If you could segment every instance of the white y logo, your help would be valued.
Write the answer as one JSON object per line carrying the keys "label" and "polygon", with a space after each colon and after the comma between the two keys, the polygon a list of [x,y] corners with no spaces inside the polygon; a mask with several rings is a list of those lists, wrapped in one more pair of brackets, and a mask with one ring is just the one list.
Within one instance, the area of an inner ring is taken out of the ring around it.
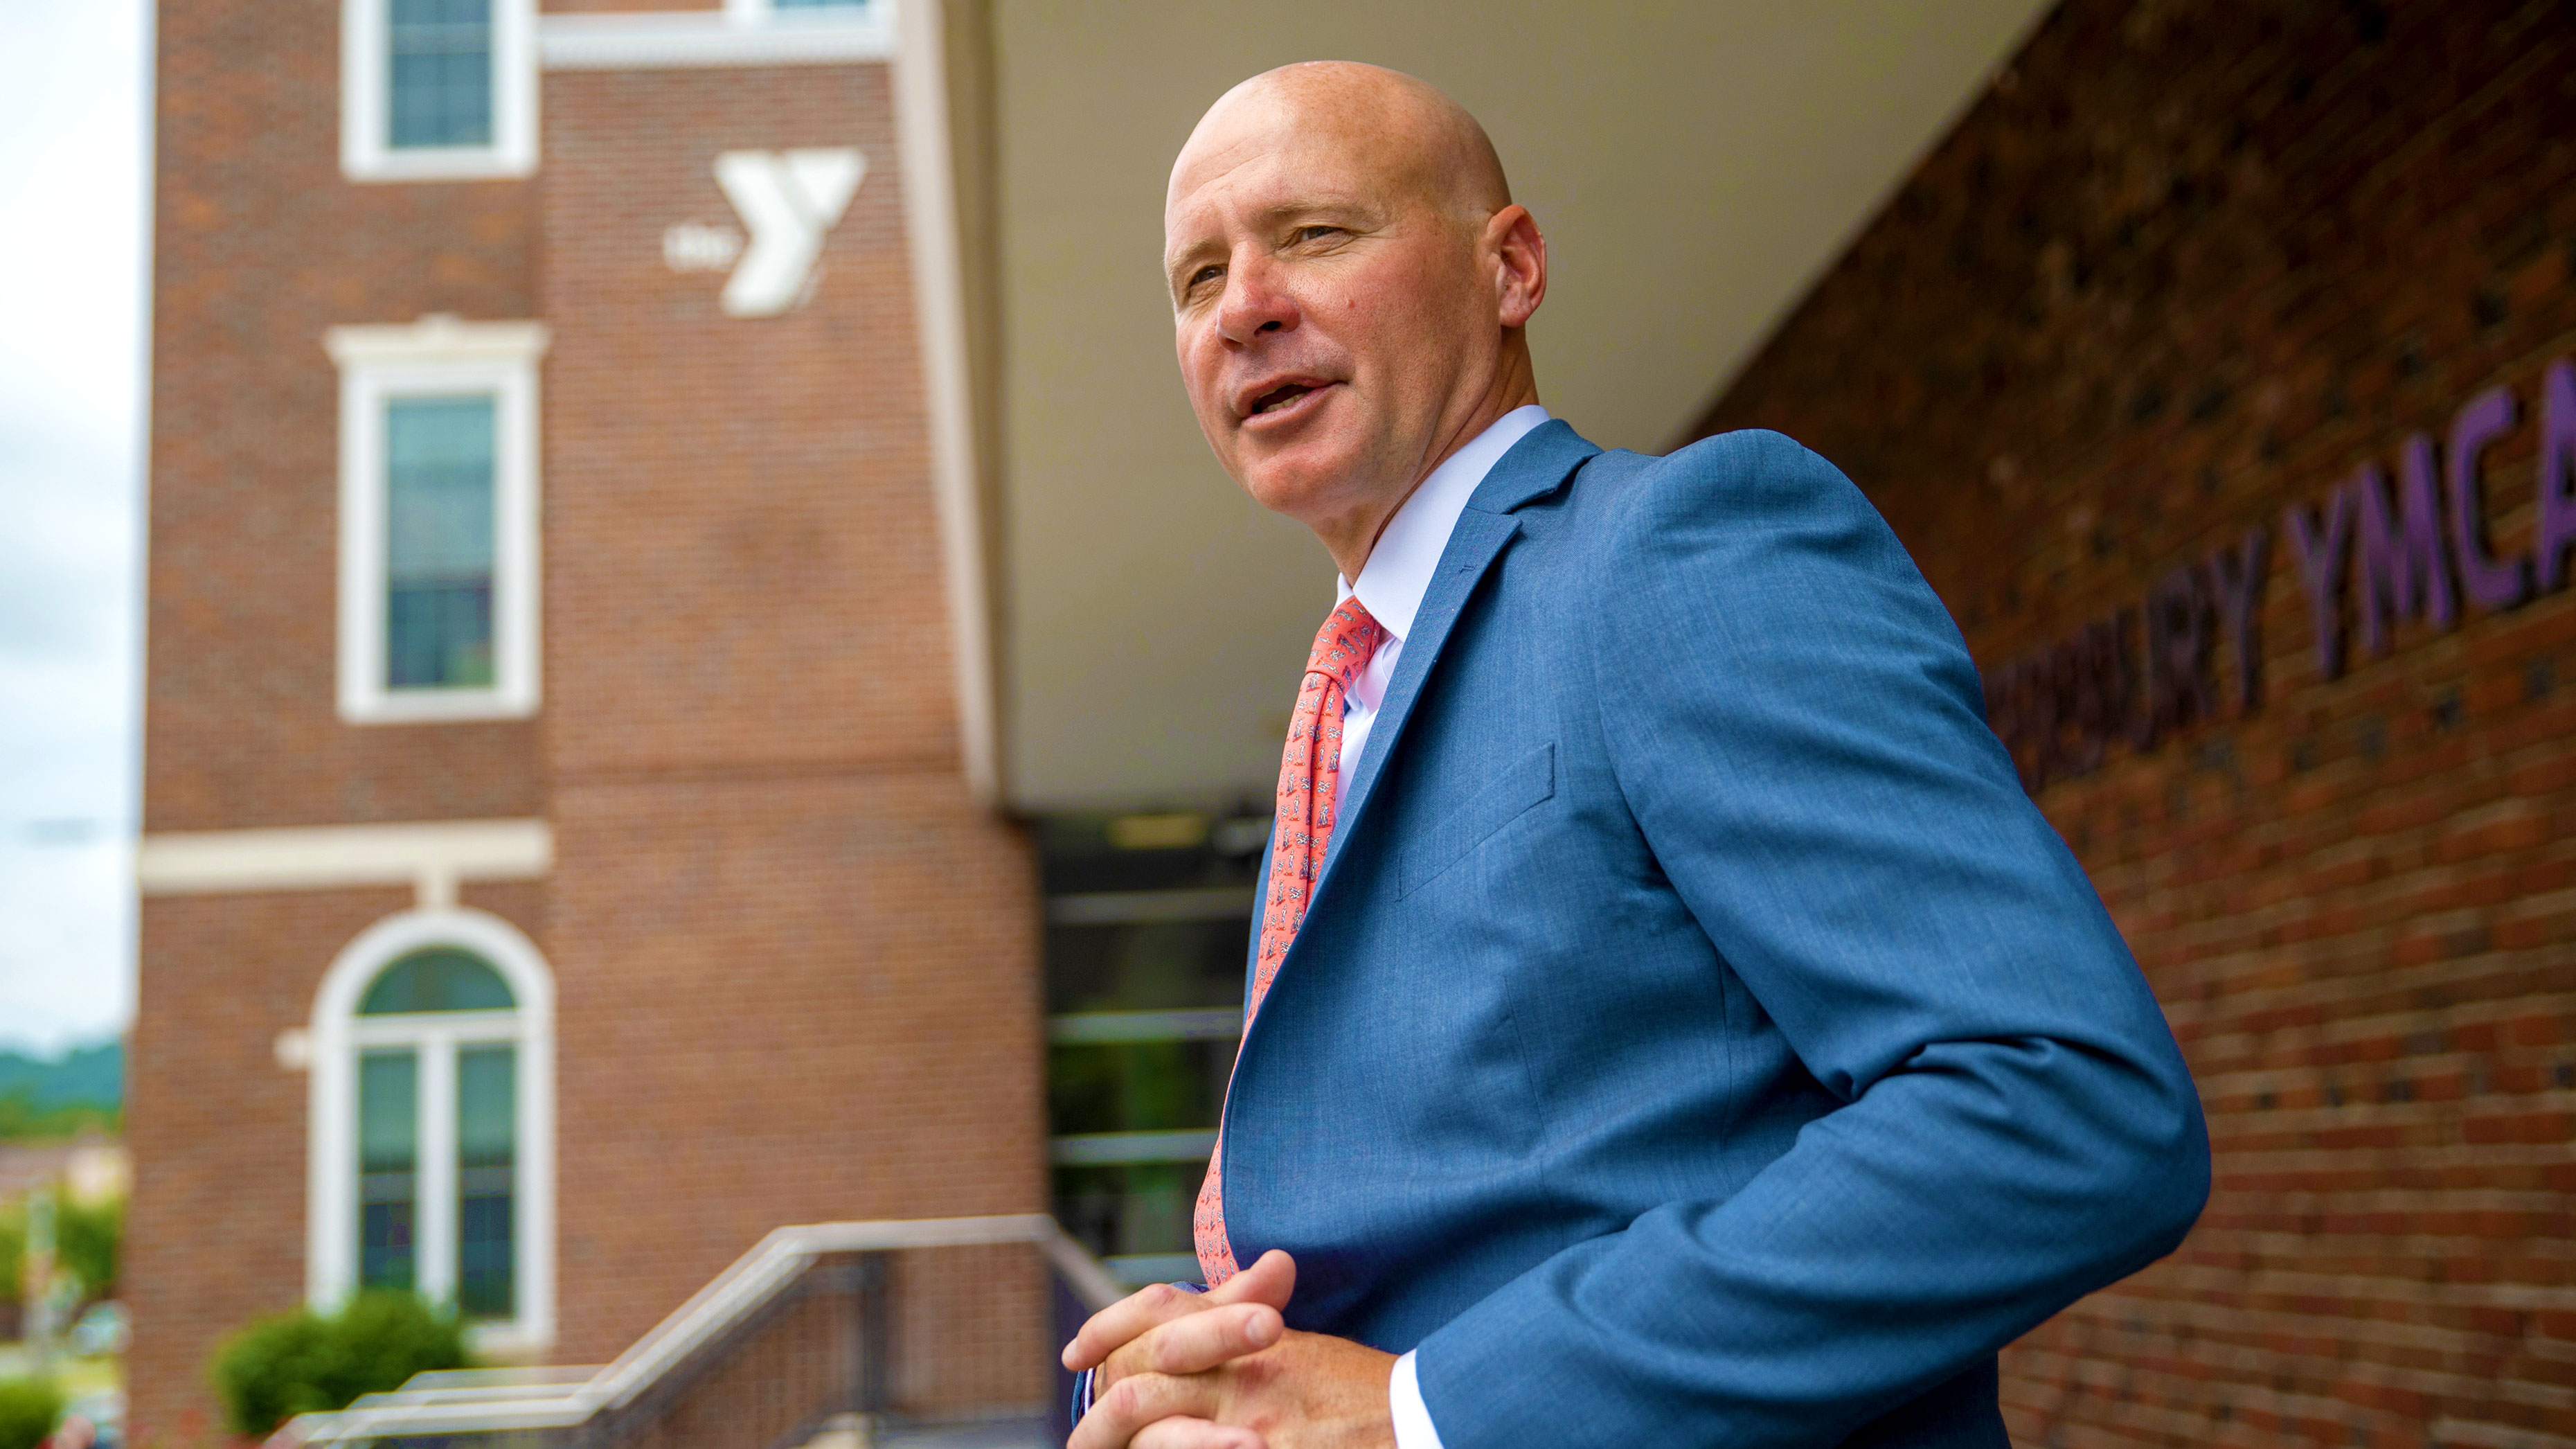
{"label": "white y logo", "polygon": [[803,300],[825,237],[840,218],[866,173],[865,157],[856,148],[818,148],[782,152],[734,151],[719,154],[714,165],[715,178],[749,230],[750,241],[722,292],[722,307],[729,315],[749,317],[778,315]]}

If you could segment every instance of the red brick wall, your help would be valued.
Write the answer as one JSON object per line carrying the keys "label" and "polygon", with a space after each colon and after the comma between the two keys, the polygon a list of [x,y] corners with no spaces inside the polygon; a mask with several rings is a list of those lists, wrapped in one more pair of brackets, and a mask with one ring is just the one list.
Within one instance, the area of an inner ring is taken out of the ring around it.
{"label": "red brick wall", "polygon": [[[957,726],[886,67],[871,65],[558,73],[547,78],[542,212],[549,325],[546,757],[558,834],[554,935],[561,1008],[563,1359],[613,1355],[778,1223],[1039,1210],[1045,1202],[1035,884],[1025,843],[969,800],[959,777]],[[739,225],[711,173],[721,150],[857,145],[868,173],[827,244],[811,298],[783,317],[736,319],[719,310],[723,273],[670,271],[660,241],[673,222]]]}
{"label": "red brick wall", "polygon": [[[2576,1438],[2576,837],[2576,593],[2554,592],[2506,613],[2467,606],[2455,630],[2404,622],[2384,657],[2361,648],[2349,598],[2350,672],[2322,675],[2284,508],[2321,503],[2368,459],[2394,472],[2407,433],[2445,434],[2459,405],[2499,384],[2520,398],[2522,422],[2486,455],[2484,493],[2499,553],[2530,548],[2542,369],[2576,343],[2576,12],[2565,4],[2069,0],[1716,405],[1704,428],[1777,427],[1839,462],[1873,495],[1952,609],[1990,680],[2258,526],[2272,537],[2256,647],[2265,685],[2251,713],[2234,692],[2236,654],[2222,626],[2207,664],[2217,712],[2043,784],[2037,799],[2085,862],[2171,1016],[2209,1107],[2218,1176],[2209,1213],[2176,1257],[2063,1313],[2006,1354],[2005,1405],[2017,1440],[2047,1445],[2563,1445]],[[2006,731],[2035,764],[2032,690],[2005,691]]]}
{"label": "red brick wall", "polygon": [[353,185],[339,174],[338,5],[308,0],[171,0],[160,6],[144,817],[147,831],[532,815],[541,807],[534,727],[526,722],[348,727],[336,717],[337,373],[321,342],[333,324],[407,322],[436,310],[475,320],[531,317],[535,311],[534,186],[525,182]]}

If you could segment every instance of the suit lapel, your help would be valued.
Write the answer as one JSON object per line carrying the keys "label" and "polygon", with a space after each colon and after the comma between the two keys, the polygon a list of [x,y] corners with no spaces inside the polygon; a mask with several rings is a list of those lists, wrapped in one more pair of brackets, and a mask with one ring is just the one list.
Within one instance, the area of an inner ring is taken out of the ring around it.
{"label": "suit lapel", "polygon": [[1412,636],[1407,639],[1354,778],[1345,782],[1325,863],[1326,876],[1361,817],[1362,808],[1402,732],[1405,721],[1462,608],[1489,567],[1519,530],[1518,519],[1502,514],[1481,512],[1471,507],[1461,512],[1417,615]]}
{"label": "suit lapel", "polygon": [[[1601,451],[1560,420],[1551,420],[1520,441],[1494,466],[1461,513],[1426,592],[1356,773],[1337,803],[1335,827],[1324,864],[1310,895],[1306,922],[1296,935],[1265,1000],[1274,1000],[1314,935],[1312,924],[1354,832],[1366,825],[1363,807],[1393,754],[1410,714],[1457,621],[1487,571],[1520,529],[1512,510],[1553,492],[1584,462]],[[1237,1075],[1270,1021],[1279,1014],[1266,1009],[1252,1017],[1238,1050]],[[1265,853],[1261,880],[1267,884],[1269,856]],[[1261,921],[1258,914],[1253,925],[1256,950]]]}
{"label": "suit lapel", "polygon": [[1457,621],[1483,577],[1520,528],[1511,511],[1552,492],[1584,461],[1601,451],[1560,420],[1551,420],[1520,441],[1493,467],[1460,514],[1421,604],[1354,778],[1347,781],[1336,809],[1336,826],[1313,899],[1318,901],[1346,842],[1364,818],[1363,807],[1396,748],[1410,714]]}

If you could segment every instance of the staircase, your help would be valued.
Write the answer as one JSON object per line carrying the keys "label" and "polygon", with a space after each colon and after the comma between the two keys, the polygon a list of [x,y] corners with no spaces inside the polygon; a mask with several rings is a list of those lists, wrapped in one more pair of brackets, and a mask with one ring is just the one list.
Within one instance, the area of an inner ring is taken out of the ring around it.
{"label": "staircase", "polygon": [[280,1437],[304,1445],[375,1445],[390,1449],[1009,1449],[1062,1444],[1069,1379],[1055,1366],[1054,1353],[1085,1317],[1124,1292],[1093,1257],[1044,1214],[996,1217],[824,1224],[777,1229],[607,1367],[483,1369],[421,1374],[393,1393],[369,1395],[342,1411],[298,1417]]}

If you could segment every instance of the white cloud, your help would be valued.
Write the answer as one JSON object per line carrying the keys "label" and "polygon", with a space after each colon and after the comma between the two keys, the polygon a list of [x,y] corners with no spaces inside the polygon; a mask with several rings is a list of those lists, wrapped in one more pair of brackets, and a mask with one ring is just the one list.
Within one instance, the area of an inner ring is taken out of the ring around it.
{"label": "white cloud", "polygon": [[15,0],[0,49],[0,1044],[53,1047],[118,1031],[131,1015],[133,938],[130,867],[138,750],[141,451],[148,119],[148,6],[139,0]]}

